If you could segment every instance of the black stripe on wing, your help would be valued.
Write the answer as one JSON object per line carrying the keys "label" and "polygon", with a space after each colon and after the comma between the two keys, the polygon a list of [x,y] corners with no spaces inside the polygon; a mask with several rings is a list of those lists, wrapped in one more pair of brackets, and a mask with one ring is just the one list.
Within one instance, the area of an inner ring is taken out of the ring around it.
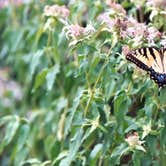
{"label": "black stripe on wing", "polygon": [[[146,71],[150,71],[152,69],[150,68],[145,64],[139,60],[134,56],[133,57],[133,53],[129,53],[126,55],[126,59],[132,62],[142,69]],[[144,55],[146,55],[145,53]],[[141,51],[141,50],[140,49],[140,51]]]}

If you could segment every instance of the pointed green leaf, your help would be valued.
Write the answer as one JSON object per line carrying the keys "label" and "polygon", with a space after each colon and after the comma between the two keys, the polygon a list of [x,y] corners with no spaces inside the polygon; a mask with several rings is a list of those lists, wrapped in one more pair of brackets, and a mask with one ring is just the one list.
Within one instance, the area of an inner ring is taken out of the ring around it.
{"label": "pointed green leaf", "polygon": [[35,81],[34,90],[36,90],[38,88],[44,83],[46,75],[48,71],[47,69],[43,69],[36,77]]}
{"label": "pointed green leaf", "polygon": [[47,89],[48,91],[52,90],[52,88],[56,78],[56,76],[59,72],[60,71],[60,67],[59,64],[56,64],[55,66],[50,69],[49,70],[49,71],[46,76],[47,85]]}
{"label": "pointed green leaf", "polygon": [[32,58],[30,66],[30,71],[31,77],[33,75],[37,66],[39,65],[40,59],[44,52],[44,50],[38,50],[32,57]]}

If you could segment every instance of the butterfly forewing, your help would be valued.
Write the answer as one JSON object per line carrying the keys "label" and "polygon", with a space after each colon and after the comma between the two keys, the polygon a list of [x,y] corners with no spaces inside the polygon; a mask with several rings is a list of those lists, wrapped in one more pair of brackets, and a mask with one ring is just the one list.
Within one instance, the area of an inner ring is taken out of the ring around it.
{"label": "butterfly forewing", "polygon": [[[127,59],[134,63],[139,67],[145,70],[149,70],[147,69],[152,68],[156,71],[154,72],[163,73],[164,73],[164,66],[162,62],[163,55],[162,55],[161,51],[155,48],[151,47],[146,47],[148,48],[141,48],[134,51],[133,51],[127,55]],[[166,60],[166,55],[165,58]]]}
{"label": "butterfly forewing", "polygon": [[162,53],[159,49],[155,48],[153,48],[149,47],[148,49],[147,47],[148,52],[148,56],[149,58],[152,63],[151,62],[152,67],[156,72],[160,73],[164,73],[164,67],[162,62],[163,58],[163,54]]}
{"label": "butterfly forewing", "polygon": [[164,73],[166,73],[166,48],[164,49],[163,50],[163,63],[164,69]]}
{"label": "butterfly forewing", "polygon": [[163,48],[163,47],[159,49],[152,47],[148,47],[146,48],[142,48],[132,51],[129,52],[126,56],[127,59],[132,62],[136,64],[136,65],[149,73],[151,79],[155,81],[155,83],[157,83],[159,87],[163,87],[166,86],[166,48]]}

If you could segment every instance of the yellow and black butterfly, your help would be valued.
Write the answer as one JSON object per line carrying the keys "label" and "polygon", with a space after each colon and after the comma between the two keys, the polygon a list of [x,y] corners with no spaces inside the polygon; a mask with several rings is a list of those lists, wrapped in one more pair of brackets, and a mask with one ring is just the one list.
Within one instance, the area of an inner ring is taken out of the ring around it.
{"label": "yellow and black butterfly", "polygon": [[149,75],[150,73],[150,78],[154,80],[158,85],[160,87],[162,87],[166,85],[166,48],[163,47],[159,49],[154,47],[144,47],[146,48],[141,48],[131,51],[126,55],[126,59],[134,63],[139,67],[144,70],[148,72]]}

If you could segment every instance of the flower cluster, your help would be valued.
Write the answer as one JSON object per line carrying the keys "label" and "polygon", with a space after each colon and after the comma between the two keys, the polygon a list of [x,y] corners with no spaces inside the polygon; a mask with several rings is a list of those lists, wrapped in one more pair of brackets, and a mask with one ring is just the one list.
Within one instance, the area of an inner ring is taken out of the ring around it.
{"label": "flower cluster", "polygon": [[61,6],[57,5],[47,6],[49,5],[45,6],[44,11],[44,15],[47,16],[60,17],[64,18],[68,17],[70,12],[69,11],[66,7],[67,6]]}
{"label": "flower cluster", "polygon": [[84,34],[85,28],[82,27],[76,24],[74,26],[73,24],[71,25],[65,26],[63,30],[66,32],[66,36],[67,38],[72,37],[70,38],[75,38],[79,37]]}
{"label": "flower cluster", "polygon": [[[74,45],[79,41],[83,40],[83,38],[89,38],[95,31],[94,27],[90,24],[89,24],[85,27],[81,27],[80,25],[76,24],[69,24],[67,19],[66,19],[69,15],[70,11],[68,10],[66,6],[62,6],[56,5],[48,6],[47,4],[44,9],[44,15],[47,16],[52,16],[57,18],[64,26],[62,32],[64,32],[66,36],[67,39],[71,38],[72,42],[70,42],[69,46]],[[54,19],[49,18],[46,23],[44,27],[45,32],[47,30],[51,31],[54,30]]]}
{"label": "flower cluster", "polygon": [[[163,34],[156,29],[155,27],[144,24],[146,23],[141,23],[137,21],[137,20],[130,16],[127,16],[127,12],[125,10],[122,5],[121,5],[117,3],[111,1],[113,0],[107,0],[106,3],[108,7],[108,10],[103,13],[101,13],[98,17],[99,22],[103,25],[102,30],[104,31],[108,31],[116,35],[116,38],[124,41],[129,45],[133,47],[138,47],[143,45],[141,44],[155,45],[155,42],[160,40],[161,39]],[[69,15],[70,11],[68,10],[66,6],[62,6],[56,5],[49,6],[47,5],[44,9],[44,15],[47,16],[52,16],[57,18],[64,24],[63,33],[64,31],[67,38],[68,39],[72,39],[72,42],[69,44],[72,45],[76,44],[78,41],[83,40],[80,38],[89,38],[95,31],[94,27],[90,24],[89,24],[85,27],[81,27],[80,25],[76,24],[69,24],[68,20],[66,19]],[[45,30],[53,30],[54,28],[54,20],[52,19],[48,19],[44,27]],[[154,0],[153,2],[157,3]],[[152,1],[148,1],[149,3]]]}
{"label": "flower cluster", "polygon": [[142,44],[143,42],[145,43],[149,43],[147,44],[153,45],[155,40],[160,39],[160,38],[162,34],[154,27],[149,27],[147,26],[143,23],[138,23],[136,20],[132,19],[133,20],[129,19],[128,19],[126,23],[126,29],[122,30],[121,30],[120,34],[122,38],[127,39],[131,39],[132,43],[136,45]]}
{"label": "flower cluster", "polygon": [[70,46],[73,45],[74,45],[79,41],[81,41],[83,37],[88,38],[95,32],[95,28],[90,24],[89,24],[85,27],[81,27],[80,25],[76,24],[70,24],[72,25],[68,25],[63,28],[64,33],[65,32],[67,39],[71,38],[72,39],[72,43],[71,41]]}
{"label": "flower cluster", "polygon": [[106,13],[100,14],[98,18],[101,23],[107,25],[102,29],[111,32],[117,32],[118,37],[121,39],[128,41],[133,44],[134,47],[141,45],[143,42],[148,44],[153,45],[156,40],[160,39],[162,35],[155,27],[147,26],[147,25],[143,23],[139,23],[138,21],[131,17],[125,16],[121,17],[112,17],[109,12],[104,12]]}
{"label": "flower cluster", "polygon": [[66,31],[66,37],[69,38],[69,37],[74,38],[78,38],[82,36],[83,35],[89,35],[95,32],[95,31],[94,27],[90,24],[88,24],[85,28],[80,26],[77,24],[73,25],[75,24],[72,24],[64,27],[64,31]]}

